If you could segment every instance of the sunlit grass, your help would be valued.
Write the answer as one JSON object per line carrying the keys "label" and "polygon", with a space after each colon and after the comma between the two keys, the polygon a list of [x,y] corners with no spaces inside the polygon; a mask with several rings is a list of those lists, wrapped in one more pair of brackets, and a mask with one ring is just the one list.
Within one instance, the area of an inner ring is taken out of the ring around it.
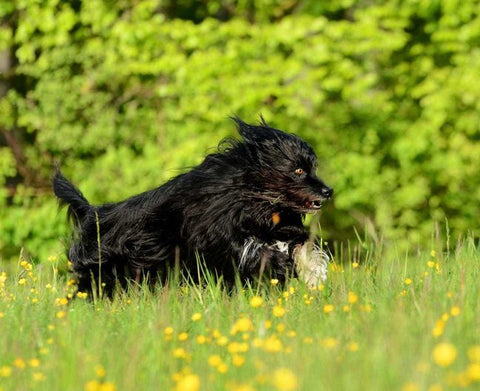
{"label": "sunlit grass", "polygon": [[14,267],[0,269],[0,390],[40,390],[227,390],[443,390],[480,387],[480,329],[479,286],[480,252],[471,239],[449,252],[434,250],[405,255],[389,255],[384,251],[352,256],[331,265],[328,283],[311,289],[293,279],[284,287],[274,280],[255,287],[239,287],[230,293],[212,279],[202,285],[172,283],[153,292],[142,286],[112,300],[89,301],[82,293],[69,304],[67,297],[75,291],[72,281],[58,275],[56,257],[36,265],[22,258]]}

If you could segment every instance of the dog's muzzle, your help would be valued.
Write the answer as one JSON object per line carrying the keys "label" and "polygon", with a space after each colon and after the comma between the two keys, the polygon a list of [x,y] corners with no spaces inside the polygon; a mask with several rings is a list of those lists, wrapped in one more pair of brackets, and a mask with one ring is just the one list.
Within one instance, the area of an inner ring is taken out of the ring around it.
{"label": "dog's muzzle", "polygon": [[333,195],[333,189],[328,187],[329,186],[322,186],[321,190],[320,188],[320,193],[321,197],[319,198],[308,200],[305,204],[306,208],[315,211],[320,209]]}

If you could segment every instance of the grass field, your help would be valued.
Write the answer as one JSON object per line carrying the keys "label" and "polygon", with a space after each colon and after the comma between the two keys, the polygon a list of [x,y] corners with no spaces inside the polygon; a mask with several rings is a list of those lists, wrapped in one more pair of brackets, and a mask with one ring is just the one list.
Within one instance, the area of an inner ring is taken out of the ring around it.
{"label": "grass field", "polygon": [[421,390],[480,389],[480,251],[469,238],[451,249],[442,251],[442,244],[438,243],[427,251],[401,254],[375,248],[371,251],[344,251],[345,262],[331,264],[328,283],[311,291],[294,279],[283,288],[271,281],[260,287],[241,289],[229,294],[212,281],[201,286],[188,284],[178,287],[173,283],[154,292],[142,288],[111,301],[99,299],[93,303],[80,296],[67,306],[65,296],[74,289],[66,278],[57,276],[55,256],[36,266],[22,259],[13,269],[3,263],[0,275],[0,390],[9,390],[196,390]]}

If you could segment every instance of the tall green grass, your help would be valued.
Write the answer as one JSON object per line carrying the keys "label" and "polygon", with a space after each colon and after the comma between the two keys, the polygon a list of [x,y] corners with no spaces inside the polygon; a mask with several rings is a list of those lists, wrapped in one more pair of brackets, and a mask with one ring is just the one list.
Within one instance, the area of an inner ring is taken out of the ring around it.
{"label": "tall green grass", "polygon": [[68,305],[65,297],[74,289],[67,280],[57,275],[55,258],[35,266],[22,259],[15,270],[0,270],[0,389],[5,390],[238,390],[442,390],[480,387],[480,321],[479,290],[480,251],[471,237],[449,250],[433,249],[403,254],[387,251],[380,245],[366,245],[360,252],[345,247],[342,262],[331,264],[328,283],[310,291],[298,280],[291,280],[284,288],[271,282],[227,292],[211,278],[201,285],[172,283],[153,292],[143,286],[119,295],[112,301],[77,298]]}

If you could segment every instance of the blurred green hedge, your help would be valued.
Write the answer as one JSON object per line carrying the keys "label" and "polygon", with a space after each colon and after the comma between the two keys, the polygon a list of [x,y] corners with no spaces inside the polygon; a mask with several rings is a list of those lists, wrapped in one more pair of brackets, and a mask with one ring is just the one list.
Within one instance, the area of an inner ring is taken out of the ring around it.
{"label": "blurred green hedge", "polygon": [[429,243],[435,222],[447,223],[453,236],[469,231],[479,234],[480,193],[480,3],[475,0],[388,0],[380,2],[341,0],[326,2],[279,0],[181,1],[141,0],[133,1],[87,0],[0,0],[0,259],[16,257],[22,247],[38,260],[61,251],[61,239],[67,237],[67,227],[48,186],[54,163],[60,161],[64,171],[94,203],[118,200],[155,186],[195,164],[223,138],[236,130],[227,117],[235,112],[247,121],[256,122],[260,113],[274,126],[299,134],[313,145],[320,159],[319,175],[336,190],[335,202],[324,210],[321,220],[323,236],[335,241],[355,237],[355,229],[400,245]]}

